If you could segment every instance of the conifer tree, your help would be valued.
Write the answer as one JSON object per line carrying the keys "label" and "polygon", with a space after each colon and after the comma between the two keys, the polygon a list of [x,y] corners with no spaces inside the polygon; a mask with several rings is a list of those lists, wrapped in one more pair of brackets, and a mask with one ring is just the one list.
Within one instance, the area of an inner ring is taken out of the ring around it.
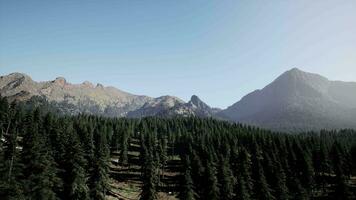
{"label": "conifer tree", "polygon": [[89,188],[87,184],[88,179],[88,175],[87,175],[84,167],[86,166],[86,161],[84,158],[84,153],[82,147],[76,134],[70,125],[67,129],[66,137],[69,137],[66,144],[67,148],[64,156],[65,158],[65,165],[64,180],[64,199],[81,200],[85,200],[89,199]]}
{"label": "conifer tree", "polygon": [[276,169],[275,178],[275,194],[276,199],[280,199],[287,200],[289,199],[289,191],[286,182],[287,179],[284,171],[280,163],[278,162],[275,164],[277,165]]}
{"label": "conifer tree", "polygon": [[228,200],[233,199],[234,195],[234,188],[235,180],[234,178],[227,158],[222,157],[220,160],[219,168],[220,168],[219,172],[220,184],[220,193],[221,199]]}
{"label": "conifer tree", "polygon": [[272,190],[271,190],[269,185],[268,184],[265,176],[263,167],[261,163],[261,161],[263,158],[261,154],[260,150],[257,144],[258,143],[254,143],[254,148],[253,161],[251,161],[255,164],[251,165],[254,167],[252,168],[254,183],[253,188],[254,194],[256,199],[260,199],[271,200],[275,199],[272,194]]}
{"label": "conifer tree", "polygon": [[352,172],[352,175],[355,176],[356,176],[356,144],[355,142],[352,146],[350,151],[352,163],[352,170],[353,168]]}
{"label": "conifer tree", "polygon": [[46,139],[44,135],[40,134],[41,117],[38,109],[34,113],[27,117],[27,128],[26,132],[31,134],[25,135],[23,147],[23,155],[24,175],[24,182],[25,190],[24,195],[25,193],[26,198],[39,200],[44,199],[53,200],[58,198],[55,192],[57,187],[60,187],[61,183],[60,179],[57,176],[58,170],[47,144],[45,144]]}
{"label": "conifer tree", "polygon": [[181,199],[190,200],[195,200],[197,195],[194,191],[194,186],[193,181],[191,175],[191,165],[189,156],[186,156],[185,159],[185,164],[184,179],[182,191],[181,195]]}
{"label": "conifer tree", "polygon": [[[145,144],[143,147],[144,156],[143,154],[144,162],[143,160],[144,165],[142,167],[143,171],[142,175],[143,183],[141,195],[140,199],[143,200],[156,200],[157,198],[156,193],[157,173],[156,175],[155,163],[153,157],[153,155],[149,148],[147,148]],[[146,141],[148,142],[151,140],[147,139]]]}
{"label": "conifer tree", "polygon": [[326,192],[327,176],[327,175],[330,171],[330,162],[328,158],[327,150],[326,150],[324,142],[320,142],[319,147],[314,150],[313,155],[313,162],[316,178],[318,182],[321,186],[321,189],[324,191],[322,192]]}
{"label": "conifer tree", "polygon": [[89,182],[90,182],[91,192],[91,197],[95,199],[102,200],[100,199],[105,200],[105,195],[109,187],[108,181],[109,181],[108,173],[109,169],[109,151],[108,144],[106,140],[106,135],[105,131],[103,127],[98,127],[100,128],[97,128],[94,134],[95,142],[95,160],[91,163],[92,167],[91,176]]}
{"label": "conifer tree", "polygon": [[18,141],[19,121],[19,110],[17,110],[15,116],[10,118],[12,118],[10,122],[11,126],[9,126],[4,134],[3,141],[4,143],[2,147],[3,149],[3,154],[0,153],[1,160],[0,167],[0,197],[3,197],[5,199],[24,199],[23,192],[23,186],[21,183],[22,170],[22,166],[20,162],[20,154]]}
{"label": "conifer tree", "polygon": [[214,200],[218,200],[220,196],[220,193],[218,185],[217,174],[217,169],[216,171],[215,163],[212,162],[214,161],[208,161],[206,172],[207,179],[206,196],[207,197],[206,199]]}
{"label": "conifer tree", "polygon": [[336,200],[350,200],[355,198],[355,196],[351,193],[350,189],[350,185],[348,184],[347,179],[345,176],[337,176],[336,179],[335,186],[334,184],[333,198]]}

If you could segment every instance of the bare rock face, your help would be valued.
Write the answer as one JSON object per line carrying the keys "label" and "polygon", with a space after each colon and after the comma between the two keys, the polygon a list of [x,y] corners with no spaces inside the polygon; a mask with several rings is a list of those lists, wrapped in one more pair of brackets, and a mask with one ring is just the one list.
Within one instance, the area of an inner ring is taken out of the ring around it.
{"label": "bare rock face", "polygon": [[143,117],[150,116],[169,117],[173,117],[177,116],[188,117],[192,116],[201,117],[214,117],[216,113],[220,111],[219,109],[211,108],[209,106],[199,99],[199,96],[193,95],[190,101],[186,103],[180,99],[176,97],[170,96],[163,96],[155,99],[145,104],[140,108],[134,111],[128,113],[128,117]]}
{"label": "bare rock face", "polygon": [[233,121],[251,124],[271,129],[283,131],[301,131],[327,129],[348,128],[356,128],[356,83],[350,82],[331,81],[319,75],[305,72],[295,68],[286,72],[280,76],[274,81],[261,90],[257,90],[245,96],[241,100],[219,113],[221,117],[227,118]]}
{"label": "bare rock face", "polygon": [[75,114],[84,113],[114,117],[135,117],[158,116],[164,117],[169,116],[212,116],[213,110],[194,95],[191,100],[187,103],[176,97],[172,96],[164,96],[156,98],[144,96],[134,95],[120,90],[113,87],[105,87],[101,84],[95,85],[88,81],[78,84],[74,84],[67,82],[65,78],[59,77],[52,81],[38,82],[34,81],[27,75],[19,73],[15,73],[0,77],[0,95],[7,97],[11,101],[28,101],[36,97],[40,97],[52,103],[57,107],[60,107],[63,112],[67,114]]}
{"label": "bare rock face", "polygon": [[132,117],[136,118],[150,116],[168,117],[183,116],[210,117],[259,126],[265,128],[281,131],[295,132],[325,129],[356,128],[356,82],[331,81],[319,75],[305,72],[295,68],[284,73],[271,83],[262,89],[252,92],[233,105],[224,110],[210,107],[194,94],[188,103],[174,96],[164,96],[156,98],[131,94],[112,87],[106,87],[100,84],[95,85],[87,81],[80,84],[73,84],[66,81],[63,77],[59,77],[52,81],[38,82],[32,80],[29,76],[19,73],[14,73],[0,77],[0,95],[6,97],[11,101],[19,101],[28,102],[39,97],[49,102],[66,114],[75,114],[84,113],[114,117]]}
{"label": "bare rock face", "polygon": [[17,100],[18,101],[25,101],[30,99],[33,97],[41,97],[50,102],[53,102],[57,104],[64,104],[71,107],[70,112],[71,114],[84,113],[95,114],[109,116],[125,116],[128,112],[136,109],[152,99],[152,98],[145,96],[134,95],[117,89],[112,87],[105,87],[99,83],[95,88],[91,82],[86,81],[81,84],[72,84],[67,82],[63,77],[59,77],[52,81],[38,82],[34,81],[27,75],[19,73],[13,73],[6,76],[0,76],[0,95],[7,97],[11,101]]}
{"label": "bare rock face", "polygon": [[9,97],[10,101],[15,99],[20,100],[27,100],[32,97],[31,93],[36,93],[36,89],[33,89],[36,85],[32,79],[28,76],[24,74],[18,73],[12,73],[8,75],[0,77],[0,94],[3,96]]}
{"label": "bare rock face", "polygon": [[66,79],[62,77],[57,77],[53,82],[58,85],[63,87],[63,85],[64,87],[66,83]]}
{"label": "bare rock face", "polygon": [[215,117],[216,113],[217,113],[221,110],[220,109],[214,108],[212,108],[202,101],[198,96],[194,95],[193,95],[190,100],[190,101],[184,104],[181,104],[171,109],[164,113],[163,114],[163,115],[172,116],[192,116],[205,118],[206,117]]}
{"label": "bare rock face", "polygon": [[165,112],[179,105],[184,104],[184,101],[176,97],[170,96],[163,96],[151,100],[146,103],[140,108],[136,110],[132,111],[128,113],[128,117],[139,118],[137,117],[157,116],[161,116],[161,113]]}

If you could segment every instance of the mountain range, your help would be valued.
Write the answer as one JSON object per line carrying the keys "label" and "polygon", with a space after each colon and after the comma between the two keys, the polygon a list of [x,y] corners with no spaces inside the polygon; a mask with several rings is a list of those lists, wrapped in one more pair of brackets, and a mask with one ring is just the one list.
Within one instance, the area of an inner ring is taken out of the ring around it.
{"label": "mountain range", "polygon": [[316,74],[304,72],[295,68],[284,73],[271,83],[262,89],[250,93],[242,98],[241,100],[219,113],[223,117],[231,120],[263,127],[275,130],[286,131],[297,131],[327,129],[356,128],[356,82],[351,82],[331,81],[326,78]]}
{"label": "mountain range", "polygon": [[30,76],[20,73],[13,73],[0,77],[0,95],[6,97],[11,101],[28,102],[47,102],[64,114],[74,114],[84,113],[112,117],[124,117],[137,118],[151,116],[167,117],[182,116],[210,117],[253,125],[274,130],[287,132],[327,129],[356,128],[356,82],[331,81],[319,75],[302,71],[294,68],[284,73],[271,83],[262,89],[249,93],[236,103],[225,109],[212,108],[194,94],[187,103],[175,96],[164,96],[156,98],[140,95],[136,95],[111,87],[105,87],[100,84],[95,85],[87,81],[80,84],[70,84],[62,76],[51,81],[37,82],[32,80]]}

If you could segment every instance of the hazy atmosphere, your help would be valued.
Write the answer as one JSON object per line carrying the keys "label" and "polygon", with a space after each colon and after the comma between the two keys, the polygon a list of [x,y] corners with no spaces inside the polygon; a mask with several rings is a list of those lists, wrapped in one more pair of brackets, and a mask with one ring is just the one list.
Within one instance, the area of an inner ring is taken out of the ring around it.
{"label": "hazy atmosphere", "polygon": [[356,11],[356,1],[351,0],[333,1],[328,0],[306,1],[270,1],[262,3],[258,1],[225,1],[223,5],[218,1],[123,1],[18,1],[0,0],[0,74],[5,75],[15,71],[29,74],[36,81],[51,80],[59,76],[65,77],[69,82],[80,83],[86,80],[112,86],[136,94],[143,94],[155,97],[168,94],[188,100],[192,94],[196,94],[212,106],[224,108],[233,103],[249,92],[266,85],[283,72],[294,67],[310,72],[316,72],[332,80],[356,81],[356,75]]}
{"label": "hazy atmosphere", "polygon": [[43,0],[0,0],[0,200],[245,200],[356,200],[356,0],[223,0]]}

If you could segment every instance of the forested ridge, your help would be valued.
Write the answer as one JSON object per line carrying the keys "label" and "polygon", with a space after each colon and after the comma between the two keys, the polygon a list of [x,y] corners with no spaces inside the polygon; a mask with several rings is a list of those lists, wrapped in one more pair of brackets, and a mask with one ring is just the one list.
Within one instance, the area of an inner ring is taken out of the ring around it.
{"label": "forested ridge", "polygon": [[0,199],[29,199],[33,200],[50,199],[142,199],[147,200],[162,199],[162,194],[167,199],[207,200],[252,199],[272,200],[287,199],[356,199],[356,130],[325,131],[290,135],[212,119],[190,118],[145,118],[141,119],[109,118],[88,115],[68,116],[58,115],[42,107],[29,108],[20,104],[9,104],[5,98],[0,98]]}

